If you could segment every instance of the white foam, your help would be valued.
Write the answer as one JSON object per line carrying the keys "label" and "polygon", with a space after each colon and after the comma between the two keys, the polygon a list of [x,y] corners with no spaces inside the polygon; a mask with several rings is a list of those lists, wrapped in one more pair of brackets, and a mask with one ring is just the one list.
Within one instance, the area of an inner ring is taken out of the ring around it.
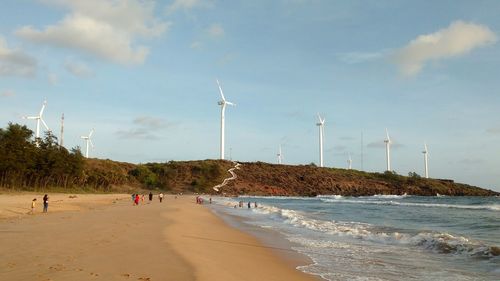
{"label": "white foam", "polygon": [[491,247],[462,236],[455,236],[447,233],[433,232],[422,232],[415,234],[392,232],[388,229],[384,232],[370,224],[357,222],[327,221],[310,218],[304,213],[297,211],[286,209],[282,209],[272,206],[263,205],[253,211],[269,214],[276,214],[283,218],[285,223],[298,227],[333,235],[347,237],[385,244],[396,244],[416,246],[442,253],[463,254],[473,256],[492,257]]}
{"label": "white foam", "polygon": [[[445,208],[469,209],[474,210],[483,210],[500,211],[500,204],[476,205],[469,205],[447,204],[425,203],[405,202],[389,201],[383,200],[385,201],[365,200],[358,200],[344,199],[341,203],[346,203],[369,204],[383,205],[404,206],[428,207]],[[324,198],[326,199],[319,199],[324,202],[338,202],[334,199]]]}

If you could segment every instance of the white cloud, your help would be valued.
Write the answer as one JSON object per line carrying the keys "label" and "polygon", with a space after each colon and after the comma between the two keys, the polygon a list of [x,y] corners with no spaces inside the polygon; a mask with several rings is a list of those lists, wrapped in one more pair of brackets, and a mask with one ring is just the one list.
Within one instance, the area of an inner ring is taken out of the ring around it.
{"label": "white cloud", "polygon": [[207,33],[210,37],[215,38],[223,37],[225,34],[225,32],[223,28],[220,24],[213,24],[207,29]]}
{"label": "white cloud", "polygon": [[189,10],[194,8],[203,7],[210,7],[214,4],[210,1],[200,0],[174,0],[173,3],[168,6],[166,10],[168,14],[172,13],[178,10]]}
{"label": "white cloud", "polygon": [[57,85],[59,80],[57,75],[54,73],[49,73],[47,76],[49,83],[54,86]]}
{"label": "white cloud", "polygon": [[0,97],[11,97],[15,96],[15,92],[11,90],[6,90],[0,93]]}
{"label": "white cloud", "polygon": [[372,61],[375,60],[382,58],[385,54],[382,52],[350,52],[346,53],[341,53],[337,55],[337,58],[342,61],[348,64],[354,64]]}
{"label": "white cloud", "polygon": [[497,37],[487,26],[459,21],[455,21],[445,28],[433,33],[421,35],[414,39],[406,46],[395,53],[394,60],[399,66],[402,73],[408,76],[417,75],[428,61],[448,58],[465,54],[476,48],[493,43],[497,41]]}
{"label": "white cloud", "polygon": [[134,126],[126,130],[120,130],[114,133],[119,137],[126,139],[134,139],[155,140],[161,138],[154,132],[160,131],[173,126],[173,124],[163,119],[146,116],[135,118],[132,122]]}
{"label": "white cloud", "polygon": [[37,63],[36,59],[25,53],[20,50],[12,49],[9,48],[6,41],[0,36],[0,76],[32,76],[36,74],[37,68]]}
{"label": "white cloud", "polygon": [[42,31],[30,26],[24,26],[15,31],[16,35],[36,43],[40,43],[63,48],[74,49],[112,61],[124,64],[135,64],[142,63],[150,52],[148,47],[136,44],[138,37],[147,38],[161,36],[168,28],[170,23],[164,22],[154,17],[154,3],[150,1],[128,0],[115,1],[111,0],[89,0],[83,1],[61,0],[45,0],[46,3],[65,7],[71,11],[61,21],[54,25],[46,26]]}
{"label": "white cloud", "polygon": [[84,63],[71,60],[69,60],[65,62],[64,66],[67,71],[76,76],[81,77],[90,77],[94,75],[93,71]]}
{"label": "white cloud", "polygon": [[137,125],[151,129],[163,129],[168,127],[172,125],[171,124],[165,120],[163,119],[145,116],[141,117],[137,117],[137,118],[133,120],[133,123]]}
{"label": "white cloud", "polygon": [[489,128],[485,131],[490,134],[500,134],[500,126],[496,127]]}
{"label": "white cloud", "polygon": [[190,48],[193,49],[201,49],[202,47],[202,43],[198,41],[195,41],[191,43]]}

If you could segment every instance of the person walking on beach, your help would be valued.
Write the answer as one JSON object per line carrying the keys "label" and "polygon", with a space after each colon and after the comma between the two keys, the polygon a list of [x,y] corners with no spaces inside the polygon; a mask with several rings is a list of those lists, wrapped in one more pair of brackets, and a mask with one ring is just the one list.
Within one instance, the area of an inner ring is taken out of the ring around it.
{"label": "person walking on beach", "polygon": [[251,207],[251,202],[249,200],[248,205],[247,203],[249,210]]}
{"label": "person walking on beach", "polygon": [[139,194],[136,194],[135,200],[134,201],[135,205],[138,205],[139,204],[139,200],[140,200]]}
{"label": "person walking on beach", "polygon": [[38,199],[34,198],[32,201],[31,206],[31,214],[34,214],[34,212],[36,205],[36,200]]}
{"label": "person walking on beach", "polygon": [[164,197],[163,193],[160,193],[158,197],[160,202],[161,203],[163,199],[163,195]]}
{"label": "person walking on beach", "polygon": [[47,194],[45,194],[43,198],[43,212],[46,213],[48,212],[48,202],[49,198]]}
{"label": "person walking on beach", "polygon": [[153,195],[151,191],[149,194],[149,201],[151,202],[153,198]]}

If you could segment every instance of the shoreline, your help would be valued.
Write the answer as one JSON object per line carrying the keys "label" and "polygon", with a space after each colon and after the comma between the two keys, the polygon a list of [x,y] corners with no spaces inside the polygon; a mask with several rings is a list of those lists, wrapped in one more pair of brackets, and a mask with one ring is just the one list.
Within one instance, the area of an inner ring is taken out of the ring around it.
{"label": "shoreline", "polygon": [[288,262],[251,235],[229,225],[206,207],[195,204],[194,196],[182,196],[177,199],[168,194],[160,204],[156,196],[151,203],[146,199],[144,204],[133,206],[128,194],[89,195],[78,195],[70,200],[70,194],[50,194],[49,214],[25,215],[20,210],[29,211],[31,200],[24,202],[34,194],[16,195],[0,195],[0,209],[3,219],[0,219],[0,248],[7,254],[0,256],[0,280],[9,280],[161,280],[320,280],[296,269]]}
{"label": "shoreline", "polygon": [[[223,208],[226,206],[214,204],[213,207],[209,207],[209,209],[224,221],[228,225],[246,233],[247,233],[256,238],[265,246],[274,252],[292,266],[298,270],[297,267],[312,264],[314,261],[308,256],[293,249],[294,246],[299,246],[299,245],[286,239],[285,236],[277,231],[272,229],[261,228],[256,225],[249,224],[244,221],[245,218],[234,214],[226,213],[223,211],[219,211],[218,208]],[[246,208],[241,211],[247,211]]]}

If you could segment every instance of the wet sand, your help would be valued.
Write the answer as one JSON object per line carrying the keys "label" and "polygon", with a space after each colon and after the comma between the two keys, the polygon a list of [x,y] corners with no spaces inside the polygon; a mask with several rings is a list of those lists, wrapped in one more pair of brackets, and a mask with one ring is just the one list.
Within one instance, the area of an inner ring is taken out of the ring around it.
{"label": "wet sand", "polygon": [[41,214],[41,195],[36,215],[28,215],[32,194],[19,195],[0,195],[0,268],[0,280],[319,280],[297,270],[270,247],[265,246],[252,236],[229,226],[204,206],[196,205],[192,196],[180,197],[167,196],[161,204],[156,197],[150,204],[148,200],[139,206],[133,206],[129,195],[77,195],[76,199],[63,194],[51,195],[48,214]]}

